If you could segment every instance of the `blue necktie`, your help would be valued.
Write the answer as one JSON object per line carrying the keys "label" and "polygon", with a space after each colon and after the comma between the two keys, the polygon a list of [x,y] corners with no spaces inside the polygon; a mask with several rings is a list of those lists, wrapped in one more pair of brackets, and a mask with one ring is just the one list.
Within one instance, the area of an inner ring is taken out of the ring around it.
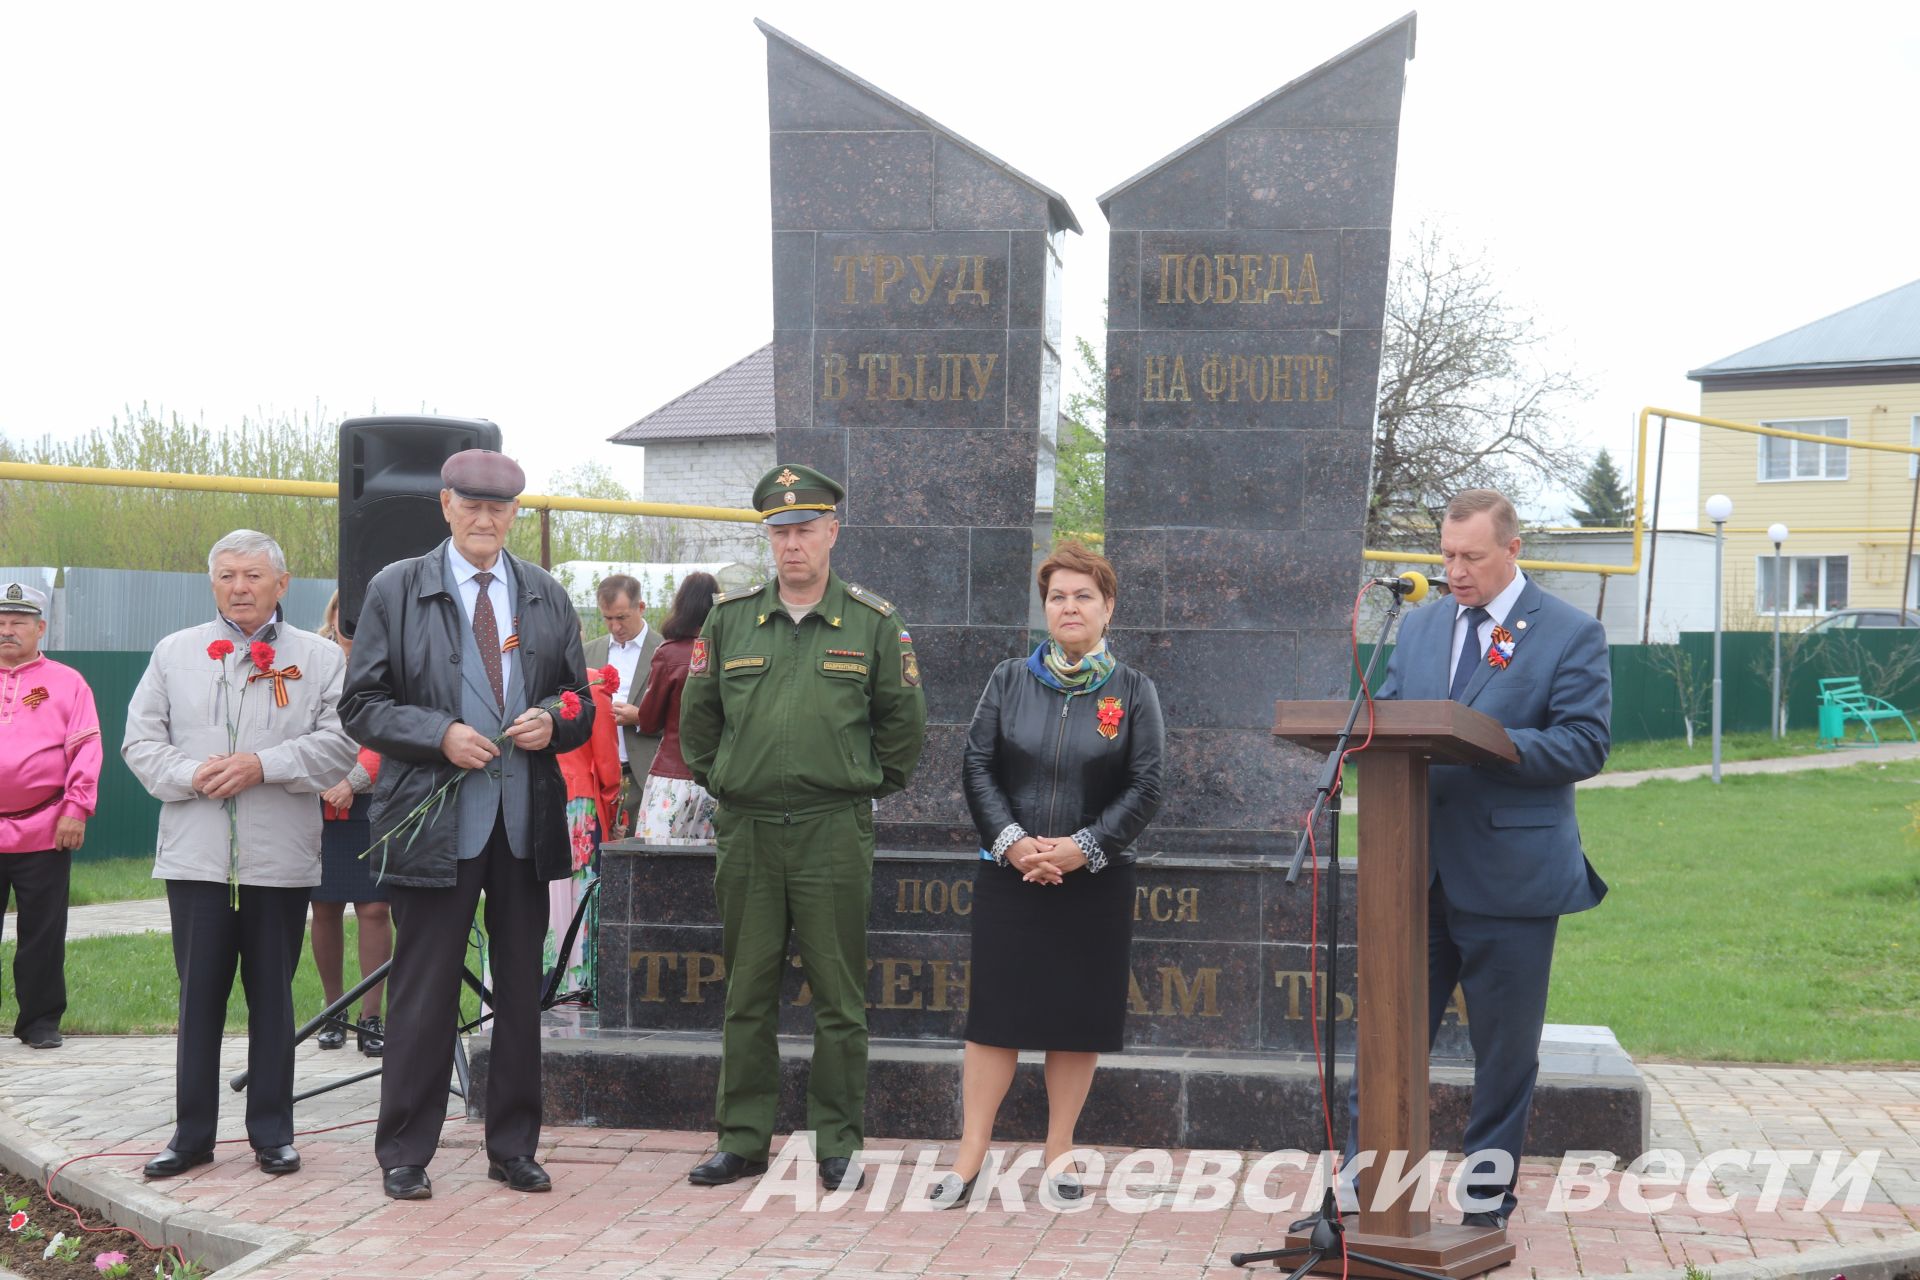
{"label": "blue necktie", "polygon": [[1478,627],[1491,616],[1483,607],[1471,607],[1465,613],[1467,632],[1453,674],[1448,699],[1458,700],[1471,680],[1483,656],[1478,637]]}

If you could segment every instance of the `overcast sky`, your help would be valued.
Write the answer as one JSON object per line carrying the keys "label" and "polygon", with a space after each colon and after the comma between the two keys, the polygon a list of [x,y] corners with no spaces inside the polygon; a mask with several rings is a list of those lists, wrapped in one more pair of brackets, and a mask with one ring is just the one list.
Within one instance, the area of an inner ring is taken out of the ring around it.
{"label": "overcast sky", "polygon": [[[495,419],[538,485],[576,461],[605,460],[638,488],[639,452],[604,439],[770,338],[765,45],[757,15],[1065,195],[1088,233],[1067,243],[1066,335],[1099,339],[1107,241],[1096,195],[1405,12],[1403,0],[1302,3],[844,3],[708,0],[701,4],[10,4],[0,22],[0,115],[7,183],[0,204],[0,432],[14,439],[82,434],[141,402],[219,427],[249,415],[425,411]],[[1920,167],[1912,159],[1920,95],[1920,5],[1556,4],[1436,0],[1422,6],[1401,131],[1396,229],[1440,219],[1462,245],[1484,246],[1511,295],[1531,308],[1594,387],[1579,426],[1624,457],[1640,405],[1698,410],[1686,370],[1920,277]],[[1669,516],[1692,521],[1691,468],[1669,472]]]}

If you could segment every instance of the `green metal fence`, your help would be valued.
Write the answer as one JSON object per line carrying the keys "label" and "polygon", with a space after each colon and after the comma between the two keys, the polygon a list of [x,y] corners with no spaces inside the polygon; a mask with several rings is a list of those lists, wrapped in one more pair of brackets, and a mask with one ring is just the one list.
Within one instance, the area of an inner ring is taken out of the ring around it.
{"label": "green metal fence", "polygon": [[[1784,635],[1782,645],[1782,671],[1789,729],[1809,729],[1817,724],[1818,680],[1835,676],[1859,676],[1865,690],[1911,712],[1920,711],[1920,630],[1872,629],[1810,636]],[[1709,734],[1713,633],[1682,633],[1674,645],[1614,645],[1610,651],[1613,686],[1612,740],[1622,742],[1685,737],[1682,687],[1691,693],[1696,738]],[[1769,728],[1773,642],[1772,632],[1726,632],[1722,637],[1724,732],[1764,732]],[[1892,735],[1904,741],[1905,733],[1895,724]],[[1361,661],[1365,663],[1370,646],[1362,646]]]}
{"label": "green metal fence", "polygon": [[85,845],[76,856],[83,859],[136,856],[151,858],[155,850],[160,804],[147,793],[120,757],[129,702],[151,656],[145,651],[60,651],[48,655],[80,671],[93,691],[101,723],[104,757],[97,812],[88,824]]}

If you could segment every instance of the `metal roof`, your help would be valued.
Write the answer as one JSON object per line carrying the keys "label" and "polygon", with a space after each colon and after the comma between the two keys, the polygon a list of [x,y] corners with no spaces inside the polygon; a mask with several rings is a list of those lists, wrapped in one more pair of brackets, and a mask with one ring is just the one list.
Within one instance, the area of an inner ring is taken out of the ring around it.
{"label": "metal roof", "polygon": [[657,441],[774,435],[774,381],[772,347],[769,343],[610,437],[612,443],[639,445]]}
{"label": "metal roof", "polygon": [[1920,364],[1920,284],[1917,280],[1689,372],[1688,377],[1699,380],[1734,374],[1914,365]]}

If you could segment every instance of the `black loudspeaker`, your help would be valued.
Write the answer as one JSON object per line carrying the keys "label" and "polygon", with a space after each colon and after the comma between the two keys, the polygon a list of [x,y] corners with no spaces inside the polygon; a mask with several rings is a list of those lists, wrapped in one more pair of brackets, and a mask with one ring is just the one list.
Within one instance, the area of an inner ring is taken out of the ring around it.
{"label": "black loudspeaker", "polygon": [[394,561],[424,554],[448,535],[439,504],[440,470],[447,458],[468,448],[501,449],[501,428],[489,421],[413,416],[384,416],[347,419],[339,427],[340,469],[338,582],[341,626],[346,635],[352,636],[369,581],[378,571]]}

